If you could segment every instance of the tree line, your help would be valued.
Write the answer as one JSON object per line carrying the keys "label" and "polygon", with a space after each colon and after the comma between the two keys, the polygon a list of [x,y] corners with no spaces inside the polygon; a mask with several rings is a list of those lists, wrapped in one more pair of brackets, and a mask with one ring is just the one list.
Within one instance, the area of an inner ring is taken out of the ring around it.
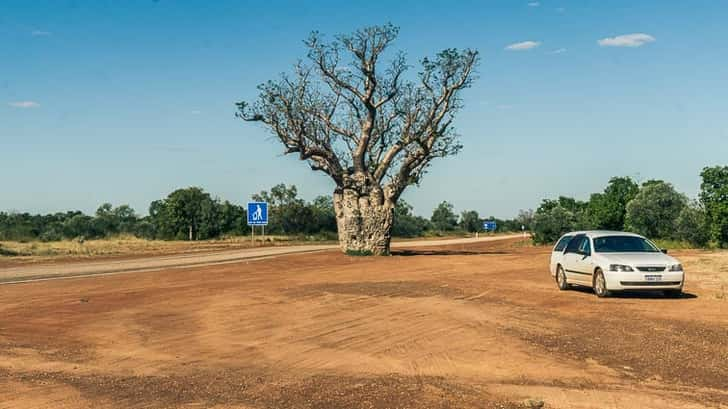
{"label": "tree line", "polygon": [[[108,203],[102,204],[92,216],[79,211],[71,211],[42,215],[37,214],[0,212],[0,240],[12,241],[55,241],[67,239],[80,240],[106,238],[121,235],[132,235],[140,238],[170,240],[204,240],[218,238],[222,236],[237,236],[250,234],[246,211],[243,206],[215,198],[198,186],[174,190],[167,197],[151,202],[148,216],[140,216],[128,205],[114,206]],[[254,201],[264,201],[269,203],[269,224],[266,228],[267,234],[295,236],[318,236],[328,239],[337,239],[337,225],[332,196],[319,196],[309,202],[299,197],[296,186],[280,184],[251,196]],[[450,202],[441,202],[428,219],[414,214],[412,205],[402,200],[396,206],[392,234],[398,237],[417,237],[430,234],[441,234],[482,231],[483,218],[475,210],[463,211],[459,216]],[[510,220],[486,218],[497,221],[499,231],[520,231],[522,225],[530,226],[532,212],[522,211],[517,218]]]}
{"label": "tree line", "polygon": [[705,167],[701,173],[702,181],[698,200],[691,200],[684,194],[677,191],[672,184],[661,180],[649,180],[639,185],[629,177],[613,177],[602,193],[593,193],[587,202],[563,196],[556,199],[544,199],[534,214],[532,226],[534,241],[542,244],[554,242],[563,234],[569,231],[598,229],[636,232],[650,238],[684,241],[701,248],[710,244],[719,247],[728,247],[728,166]]}
{"label": "tree line", "polygon": [[[514,219],[483,218],[476,210],[467,210],[457,213],[453,205],[446,201],[439,204],[428,218],[414,214],[413,207],[401,199],[394,209],[393,237],[406,237],[482,231],[483,220],[495,220],[499,231],[520,231],[522,227],[532,232],[535,243],[552,243],[566,231],[596,229],[633,231],[655,239],[681,240],[696,246],[728,247],[728,165],[704,168],[701,174],[702,181],[698,200],[692,200],[676,190],[672,184],[661,180],[650,180],[640,184],[628,177],[613,177],[602,192],[592,194],[586,202],[564,196],[554,199],[544,199],[535,212],[522,209]],[[125,234],[147,239],[178,240],[202,240],[250,234],[245,207],[212,196],[197,186],[175,190],[165,198],[151,202],[148,216],[140,216],[128,205],[114,206],[108,203],[102,204],[92,216],[78,210],[44,215],[0,212],[0,240],[31,241],[54,241],[66,239],[97,239]],[[337,238],[337,225],[333,201],[330,196],[320,196],[310,201],[299,198],[296,186],[280,184],[251,196],[252,200],[269,202],[269,225],[265,228],[268,234],[295,236],[316,236],[332,240]]]}

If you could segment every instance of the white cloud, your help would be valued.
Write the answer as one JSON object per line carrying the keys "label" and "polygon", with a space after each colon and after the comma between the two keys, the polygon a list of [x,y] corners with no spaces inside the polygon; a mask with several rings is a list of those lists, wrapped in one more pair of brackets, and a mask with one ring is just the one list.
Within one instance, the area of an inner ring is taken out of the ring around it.
{"label": "white cloud", "polygon": [[534,41],[526,41],[522,42],[511,44],[505,47],[506,50],[516,51],[520,51],[529,50],[538,47],[541,43],[542,42]]}
{"label": "white cloud", "polygon": [[200,110],[193,110],[189,112],[194,115],[198,115],[202,113],[201,112]]}
{"label": "white cloud", "polygon": [[540,2],[536,1],[533,1],[528,3],[528,6],[533,7],[538,7],[540,6]]}
{"label": "white cloud", "polygon": [[11,102],[7,105],[17,108],[27,109],[30,108],[36,108],[40,107],[40,104],[36,102],[32,101],[18,101],[14,102]]}
{"label": "white cloud", "polygon": [[559,48],[551,51],[549,54],[561,54],[566,52],[568,50],[565,48]]}
{"label": "white cloud", "polygon": [[33,36],[50,36],[52,33],[48,31],[36,30],[35,30],[31,32],[32,37]]}
{"label": "white cloud", "polygon": [[642,33],[634,33],[632,34],[628,34],[616,36],[617,37],[606,38],[598,40],[599,45],[604,47],[608,46],[617,47],[639,47],[645,44],[650,43],[656,41],[654,37],[648,34]]}

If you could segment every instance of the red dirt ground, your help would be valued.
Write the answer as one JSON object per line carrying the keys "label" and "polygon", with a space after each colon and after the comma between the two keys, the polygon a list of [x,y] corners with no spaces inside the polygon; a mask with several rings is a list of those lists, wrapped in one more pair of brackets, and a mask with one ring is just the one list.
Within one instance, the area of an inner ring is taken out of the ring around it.
{"label": "red dirt ground", "polygon": [[599,300],[588,290],[559,292],[548,274],[548,250],[511,241],[396,251],[393,257],[355,258],[331,251],[232,264],[154,272],[0,286],[0,408],[499,408],[522,407],[525,399],[543,400],[546,408],[681,408],[728,407],[728,300],[714,296],[709,271],[698,271],[695,253],[681,253],[689,275],[685,298],[669,299],[644,293]]}

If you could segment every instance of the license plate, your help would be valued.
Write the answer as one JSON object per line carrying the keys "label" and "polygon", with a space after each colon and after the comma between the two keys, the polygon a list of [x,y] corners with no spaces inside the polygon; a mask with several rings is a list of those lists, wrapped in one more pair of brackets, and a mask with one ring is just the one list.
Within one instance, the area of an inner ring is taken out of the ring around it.
{"label": "license plate", "polygon": [[660,281],[662,280],[662,276],[660,275],[645,275],[645,280],[648,281]]}

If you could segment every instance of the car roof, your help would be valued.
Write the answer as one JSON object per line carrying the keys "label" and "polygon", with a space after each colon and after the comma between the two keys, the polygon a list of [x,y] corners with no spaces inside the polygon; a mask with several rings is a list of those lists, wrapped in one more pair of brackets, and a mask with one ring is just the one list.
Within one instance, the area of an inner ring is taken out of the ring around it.
{"label": "car roof", "polygon": [[564,234],[564,236],[573,236],[579,234],[583,234],[589,237],[593,238],[607,236],[623,236],[644,237],[635,233],[619,231],[599,230],[585,230],[583,231],[575,231]]}

